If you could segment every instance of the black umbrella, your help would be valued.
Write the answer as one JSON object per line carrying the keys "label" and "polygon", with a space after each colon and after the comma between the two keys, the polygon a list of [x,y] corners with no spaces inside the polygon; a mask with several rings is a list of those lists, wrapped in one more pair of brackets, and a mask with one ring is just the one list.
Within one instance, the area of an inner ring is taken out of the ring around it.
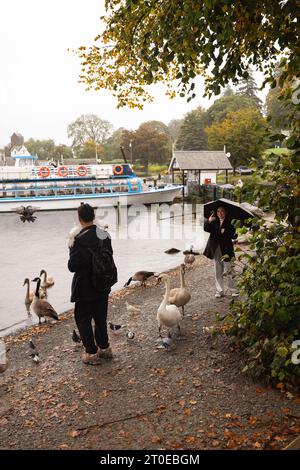
{"label": "black umbrella", "polygon": [[226,210],[227,216],[231,219],[243,220],[255,217],[251,212],[245,209],[238,203],[224,198],[220,198],[220,199],[204,204],[204,217],[209,218],[213,210],[216,218],[217,212],[218,207],[222,207]]}

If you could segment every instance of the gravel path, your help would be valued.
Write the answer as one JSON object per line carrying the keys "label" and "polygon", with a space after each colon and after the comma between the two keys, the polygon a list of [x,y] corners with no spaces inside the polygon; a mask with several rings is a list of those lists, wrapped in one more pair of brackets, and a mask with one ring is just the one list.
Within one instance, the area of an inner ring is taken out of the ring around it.
{"label": "gravel path", "polygon": [[[146,288],[134,286],[114,294],[110,299],[109,318],[111,322],[126,325],[116,333],[110,335],[114,356],[113,361],[104,361],[101,366],[86,366],[81,363],[81,350],[72,343],[71,336],[74,326],[72,311],[62,315],[60,321],[53,325],[37,326],[5,339],[11,349],[9,353],[10,367],[0,377],[0,449],[179,449],[282,449],[300,433],[300,397],[287,398],[284,393],[254,382],[252,378],[240,372],[243,362],[242,358],[226,337],[214,336],[206,328],[214,325],[216,314],[224,316],[229,306],[230,298],[215,299],[212,262],[199,255],[196,266],[186,274],[186,281],[192,296],[182,323],[182,338],[177,337],[175,332],[170,350],[160,349],[156,345],[157,333],[156,312],[163,296],[164,286],[151,281]],[[42,359],[37,366],[28,355],[28,337],[32,337]],[[125,301],[142,309],[139,313],[127,312]],[[179,283],[178,268],[170,273],[173,287]],[[129,330],[135,333],[134,339],[128,339],[126,334]]]}

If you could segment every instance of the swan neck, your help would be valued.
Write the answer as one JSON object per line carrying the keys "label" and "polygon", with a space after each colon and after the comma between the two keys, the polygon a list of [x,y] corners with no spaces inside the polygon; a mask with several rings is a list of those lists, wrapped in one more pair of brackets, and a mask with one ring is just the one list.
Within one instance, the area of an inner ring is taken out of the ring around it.
{"label": "swan neck", "polygon": [[163,302],[164,306],[166,306],[169,298],[170,290],[170,281],[168,277],[166,280],[165,278],[165,286],[166,288],[164,297]]}

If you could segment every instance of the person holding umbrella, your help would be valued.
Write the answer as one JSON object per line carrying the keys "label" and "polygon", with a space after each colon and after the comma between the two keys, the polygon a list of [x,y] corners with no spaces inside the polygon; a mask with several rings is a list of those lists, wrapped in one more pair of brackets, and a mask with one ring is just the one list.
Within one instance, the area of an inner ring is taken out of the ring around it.
{"label": "person holding umbrella", "polygon": [[215,272],[216,292],[215,297],[220,298],[224,296],[224,276],[226,276],[228,289],[233,297],[240,295],[234,287],[233,281],[230,273],[232,268],[232,260],[234,257],[234,251],[232,239],[236,239],[237,235],[225,208],[222,206],[218,206],[215,217],[215,211],[211,211],[209,218],[205,220],[204,226],[204,230],[210,234],[206,247],[203,254],[207,257],[214,260]]}

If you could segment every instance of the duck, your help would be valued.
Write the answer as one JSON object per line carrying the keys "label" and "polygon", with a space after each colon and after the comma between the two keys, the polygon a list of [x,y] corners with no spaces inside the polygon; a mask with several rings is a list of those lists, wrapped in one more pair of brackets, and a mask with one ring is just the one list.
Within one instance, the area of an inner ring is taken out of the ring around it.
{"label": "duck", "polygon": [[167,254],[176,254],[180,252],[182,250],[180,250],[176,248],[171,248],[169,249],[168,249],[164,252]]}
{"label": "duck", "polygon": [[185,264],[181,264],[180,267],[180,274],[181,286],[178,288],[174,288],[170,290],[169,299],[170,304],[173,304],[177,306],[182,308],[182,313],[184,316],[184,306],[190,301],[191,297],[191,295],[185,285],[184,274],[185,276]]}
{"label": "duck", "polygon": [[[30,305],[32,303],[34,296],[34,291],[30,291],[30,282],[29,278],[25,278],[23,285],[24,287],[27,283],[27,287],[25,299],[25,303],[26,305]],[[40,290],[40,298],[44,298],[46,297],[46,293],[45,290],[41,289]]]}
{"label": "duck", "polygon": [[159,333],[159,337],[161,337],[161,330],[163,326],[170,328],[177,326],[180,334],[180,323],[182,319],[182,315],[179,309],[176,305],[172,304],[168,304],[169,300],[170,290],[170,279],[167,274],[163,273],[159,277],[165,284],[166,290],[162,301],[157,311],[157,317]]}
{"label": "duck", "polygon": [[145,283],[147,279],[153,276],[154,276],[154,272],[144,271],[138,271],[131,277],[129,279],[124,285],[124,287],[128,287],[132,281],[140,281],[145,288],[146,284]]}
{"label": "duck", "polygon": [[53,286],[55,282],[53,278],[52,277],[48,277],[47,273],[43,268],[40,272],[40,278],[43,274],[43,282],[42,280],[41,285],[42,289],[46,289],[51,287]]}
{"label": "duck", "polygon": [[41,319],[43,316],[45,320],[45,324],[47,322],[46,317],[49,317],[58,320],[58,315],[57,313],[49,302],[40,298],[40,287],[41,281],[40,277],[38,277],[34,279],[33,278],[32,282],[37,282],[36,288],[33,300],[31,304],[31,308],[34,313],[38,316],[39,320],[39,324],[41,324]]}

